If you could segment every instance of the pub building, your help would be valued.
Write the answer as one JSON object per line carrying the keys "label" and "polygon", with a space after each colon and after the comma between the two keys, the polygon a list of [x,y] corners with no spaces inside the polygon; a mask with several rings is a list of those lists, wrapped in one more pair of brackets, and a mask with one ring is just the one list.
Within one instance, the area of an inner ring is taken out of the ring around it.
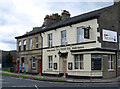
{"label": "pub building", "polygon": [[[38,46],[39,47],[35,48],[36,43],[33,41],[30,43],[34,42],[35,44],[34,44],[30,46],[29,43],[31,42],[26,43],[29,47],[27,47],[26,55],[30,55],[28,57],[26,56],[27,61],[26,62],[26,66],[29,65],[27,68],[29,72],[32,71],[34,72],[36,68],[38,74],[39,72],[38,68],[41,69],[41,74],[50,75],[55,75],[69,77],[73,76],[80,77],[92,77],[105,78],[109,78],[116,77],[120,75],[120,28],[120,4],[119,0],[117,0],[114,4],[108,7],[107,7],[93,11],[79,15],[78,16],[70,17],[71,15],[69,11],[63,10],[61,16],[62,17],[61,21],[56,21],[56,17],[47,15],[44,19],[44,25],[40,27],[37,27],[37,29],[27,33],[25,35],[15,38],[18,40],[17,44],[18,50],[19,48],[19,39],[27,37],[29,39],[33,37],[35,41],[35,36],[31,36],[35,34],[39,36],[39,40],[37,40]],[[19,61],[21,57],[25,55],[25,53],[23,50],[20,54],[19,50],[18,51],[19,55],[18,60]],[[39,62],[40,63],[42,63],[40,68]],[[29,50],[30,47],[34,49]],[[34,55],[32,55],[33,53],[34,51]]]}
{"label": "pub building", "polygon": [[65,11],[62,12],[62,21],[59,22],[52,25],[48,27],[46,26],[41,34],[41,35],[43,39],[42,58],[42,64],[43,62],[42,69],[42,73],[48,75],[56,75],[70,77],[70,76],[85,77],[109,78],[116,77],[120,75],[120,55],[119,51],[120,47],[119,48],[120,38],[120,31],[119,26],[120,28],[120,23],[118,19],[120,15],[120,2],[118,2],[114,4],[114,5],[97,10],[83,14],[74,17],[70,17],[70,13]]}

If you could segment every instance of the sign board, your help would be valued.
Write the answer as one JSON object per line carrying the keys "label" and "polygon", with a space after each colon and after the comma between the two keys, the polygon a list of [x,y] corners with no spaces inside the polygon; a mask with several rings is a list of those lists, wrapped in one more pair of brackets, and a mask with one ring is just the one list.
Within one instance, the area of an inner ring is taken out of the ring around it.
{"label": "sign board", "polygon": [[103,41],[113,42],[117,42],[117,32],[108,30],[103,29]]}

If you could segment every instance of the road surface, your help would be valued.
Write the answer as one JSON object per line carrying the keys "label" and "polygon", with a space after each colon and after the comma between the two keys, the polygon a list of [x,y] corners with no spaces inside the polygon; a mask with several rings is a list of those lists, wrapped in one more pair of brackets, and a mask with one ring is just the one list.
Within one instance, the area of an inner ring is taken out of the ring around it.
{"label": "road surface", "polygon": [[113,89],[111,88],[114,87],[117,89],[120,84],[116,83],[64,83],[54,82],[42,81],[27,79],[19,78],[7,76],[2,76],[2,87],[37,87],[35,86],[40,87],[104,87],[109,89]]}

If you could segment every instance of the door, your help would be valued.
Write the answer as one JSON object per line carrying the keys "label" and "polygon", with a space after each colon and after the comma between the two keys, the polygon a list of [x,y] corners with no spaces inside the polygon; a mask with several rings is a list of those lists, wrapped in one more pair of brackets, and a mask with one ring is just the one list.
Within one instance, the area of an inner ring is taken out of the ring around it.
{"label": "door", "polygon": [[108,78],[109,77],[108,66],[108,55],[103,55],[103,78]]}
{"label": "door", "polygon": [[42,72],[42,62],[40,62],[39,67],[39,71],[41,75]]}
{"label": "door", "polygon": [[65,77],[66,74],[67,66],[67,61],[65,60],[63,60],[63,67],[62,69]]}
{"label": "door", "polygon": [[20,72],[20,64],[19,59],[17,65],[18,63],[18,72]]}

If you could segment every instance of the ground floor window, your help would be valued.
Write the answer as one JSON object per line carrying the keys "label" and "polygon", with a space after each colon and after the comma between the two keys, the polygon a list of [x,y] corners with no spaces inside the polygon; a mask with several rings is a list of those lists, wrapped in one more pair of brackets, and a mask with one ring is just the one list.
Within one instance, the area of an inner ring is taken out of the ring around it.
{"label": "ground floor window", "polygon": [[102,56],[99,54],[92,54],[91,57],[91,69],[94,70],[101,70],[101,62]]}
{"label": "ground floor window", "polygon": [[48,56],[48,68],[52,68],[53,61],[52,60],[52,56]]}
{"label": "ground floor window", "polygon": [[114,69],[114,67],[115,55],[109,55],[108,57],[109,69]]}
{"label": "ground floor window", "polygon": [[32,69],[35,69],[35,57],[33,57],[32,60]]}
{"label": "ground floor window", "polygon": [[74,68],[77,69],[84,69],[84,65],[83,56],[82,54],[78,55],[75,55],[74,58]]}
{"label": "ground floor window", "polygon": [[24,57],[21,58],[21,64],[23,68],[24,66]]}

